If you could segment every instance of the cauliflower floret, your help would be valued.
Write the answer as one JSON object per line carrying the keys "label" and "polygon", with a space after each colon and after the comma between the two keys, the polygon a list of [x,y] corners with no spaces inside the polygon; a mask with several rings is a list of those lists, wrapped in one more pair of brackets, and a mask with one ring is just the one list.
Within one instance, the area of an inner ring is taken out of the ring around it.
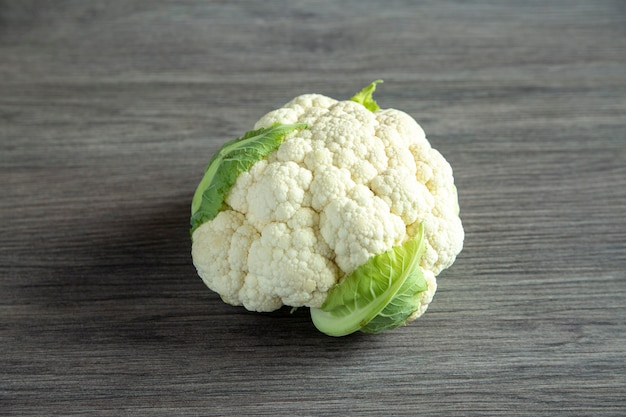
{"label": "cauliflower floret", "polygon": [[319,212],[320,212],[330,203],[346,196],[349,191],[353,189],[356,185],[352,179],[349,171],[335,167],[331,165],[324,169],[320,169],[316,173],[311,185],[310,191],[312,196],[312,207]]}
{"label": "cauliflower floret", "polygon": [[284,305],[320,307],[333,285],[371,257],[403,243],[417,234],[421,223],[424,229],[425,252],[420,263],[429,288],[421,294],[421,306],[410,318],[415,319],[425,311],[437,288],[436,275],[453,262],[463,243],[463,229],[458,214],[457,195],[451,168],[445,159],[431,147],[421,127],[406,113],[393,109],[371,111],[353,101],[339,101],[317,94],[307,94],[295,98],[283,107],[268,113],[255,124],[255,129],[275,124],[306,123],[308,127],[289,136],[278,149],[240,175],[226,197],[224,209],[214,219],[194,230],[192,252],[195,264],[204,282],[227,302],[258,311],[272,311]]}
{"label": "cauliflower floret", "polygon": [[[226,202],[231,204],[235,203],[235,207],[242,209],[241,213],[246,213],[248,220],[260,230],[266,224],[273,221],[287,222],[301,206],[310,204],[310,197],[307,191],[312,180],[311,172],[293,162],[277,162],[267,164],[261,175],[257,176],[256,181],[251,182],[246,177],[241,184],[236,183],[234,188],[235,198],[227,198]],[[242,194],[245,195],[245,203],[237,204],[241,199]]]}
{"label": "cauliflower floret", "polygon": [[395,169],[389,169],[383,172],[373,180],[371,185],[372,189],[376,195],[384,200],[389,206],[391,213],[400,216],[405,224],[409,225],[426,216],[432,209],[434,205],[434,198],[425,185],[419,182],[415,181],[415,171],[412,172],[405,167],[399,167]]}
{"label": "cauliflower floret", "polygon": [[235,305],[241,305],[238,294],[244,282],[248,269],[247,265],[248,249],[254,241],[258,240],[259,236],[255,229],[249,226],[242,214],[231,210],[227,210],[219,213],[211,222],[204,223],[194,233],[194,242],[192,246],[192,257],[199,275],[208,287],[219,294],[225,302]]}
{"label": "cauliflower floret", "polygon": [[[326,244],[318,239],[319,234],[312,228],[306,227],[291,229],[284,223],[269,223],[262,231],[261,238],[252,243],[249,254],[249,271],[257,277],[257,290],[266,296],[277,297],[282,300],[283,304],[295,306],[310,306],[319,307],[323,302],[330,287],[335,284],[338,276],[337,268],[333,262],[323,255],[329,253]],[[247,298],[243,293],[242,302],[247,307],[255,304],[258,297]]]}
{"label": "cauliflower floret", "polygon": [[[438,151],[430,147],[424,145],[411,147],[411,151],[418,165],[417,180],[426,187],[434,202],[432,209],[421,217],[424,227],[426,250],[421,262],[421,266],[437,275],[444,269],[452,265],[463,246],[464,232],[459,215],[457,192],[454,183],[452,170],[449,164]],[[414,235],[419,227],[418,221],[406,228],[410,235]]]}
{"label": "cauliflower floret", "polygon": [[349,196],[339,198],[333,201],[325,208],[320,217],[321,234],[335,253],[335,261],[344,273],[349,273],[365,262],[373,255],[384,252],[393,246],[401,244],[406,234],[406,227],[401,218],[391,213],[386,203],[381,199],[373,194],[367,187],[360,185],[353,188]]}
{"label": "cauliflower floret", "polygon": [[359,104],[351,101],[337,102],[310,127],[312,139],[318,141],[317,145],[322,146],[332,154],[332,164],[337,167],[347,169],[351,174],[353,180],[357,183],[365,184],[372,180],[379,172],[387,166],[387,158],[383,141],[375,135],[375,129],[378,123],[374,113],[368,111]]}
{"label": "cauliflower floret", "polygon": [[306,123],[310,121],[316,120],[319,115],[325,113],[328,108],[337,103],[337,100],[318,94],[305,94],[296,97],[282,107],[268,113],[256,122],[254,126],[254,130],[265,127],[269,127],[275,123],[282,123],[287,124],[291,123],[304,122]]}

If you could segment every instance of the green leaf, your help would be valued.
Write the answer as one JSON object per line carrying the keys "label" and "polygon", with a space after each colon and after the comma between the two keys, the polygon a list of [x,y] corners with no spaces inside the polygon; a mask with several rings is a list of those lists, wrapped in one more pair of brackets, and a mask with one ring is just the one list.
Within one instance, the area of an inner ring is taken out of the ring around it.
{"label": "green leaf", "polygon": [[418,267],[412,272],[416,275],[408,277],[398,292],[386,307],[365,326],[359,330],[365,333],[371,333],[375,334],[390,330],[406,323],[408,317],[419,309],[421,302],[421,294],[429,288],[423,274],[422,270]]}
{"label": "green leaf", "polygon": [[209,162],[204,175],[193,196],[191,208],[191,233],[204,223],[213,219],[222,209],[226,196],[240,174],[249,170],[253,164],[265,158],[273,151],[278,148],[286,136],[293,131],[306,128],[307,124],[281,124],[277,123],[269,127],[247,132],[241,137],[225,143]]}
{"label": "green leaf", "polygon": [[396,246],[381,254],[373,256],[332,288],[321,308],[310,308],[312,320],[319,331],[331,336],[343,336],[360,330],[366,333],[378,333],[395,328],[406,323],[409,316],[420,307],[419,295],[428,288],[419,263],[424,251],[423,227],[420,226],[418,234],[400,246]]}
{"label": "green leaf", "polygon": [[373,112],[379,110],[380,108],[376,101],[373,98],[373,94],[376,89],[376,85],[383,82],[383,80],[376,80],[366,87],[362,89],[359,93],[355,94],[350,100],[361,104],[369,110]]}

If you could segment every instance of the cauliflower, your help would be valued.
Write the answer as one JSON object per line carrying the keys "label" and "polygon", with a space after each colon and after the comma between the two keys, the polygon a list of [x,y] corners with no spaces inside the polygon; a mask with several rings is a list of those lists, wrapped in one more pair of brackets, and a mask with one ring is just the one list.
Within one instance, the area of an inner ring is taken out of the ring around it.
{"label": "cauliflower", "polygon": [[430,146],[423,130],[411,116],[397,109],[380,109],[372,96],[378,81],[368,86],[350,100],[340,101],[318,94],[304,94],[262,117],[246,135],[228,143],[212,158],[192,202],[192,258],[199,275],[208,287],[219,294],[225,302],[259,312],[273,311],[283,306],[310,307],[314,324],[325,333],[338,337],[358,330],[377,333],[416,319],[426,310],[436,290],[436,275],[452,264],[462,248],[464,236],[451,167],[441,154]]}

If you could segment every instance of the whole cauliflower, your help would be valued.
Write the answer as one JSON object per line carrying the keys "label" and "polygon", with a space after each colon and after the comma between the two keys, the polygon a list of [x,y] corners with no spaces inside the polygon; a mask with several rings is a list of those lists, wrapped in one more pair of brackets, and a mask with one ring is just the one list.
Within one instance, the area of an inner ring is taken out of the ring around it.
{"label": "whole cauliflower", "polygon": [[[462,248],[464,236],[451,167],[441,154],[430,145],[418,123],[406,113],[395,109],[380,109],[372,97],[377,81],[349,100],[340,101],[318,94],[304,94],[262,117],[254,127],[256,132],[270,132],[274,127],[291,126],[283,132],[278,145],[250,158],[246,167],[216,169],[231,171],[231,186],[217,193],[224,196],[220,201],[203,193],[207,185],[203,180],[194,198],[194,213],[202,212],[200,199],[217,207],[214,217],[197,220],[192,236],[192,258],[199,275],[208,287],[219,294],[225,302],[254,311],[272,311],[284,306],[322,308],[333,288],[375,257],[400,247],[419,234],[420,248],[417,272],[423,279],[423,289],[414,291],[415,304],[398,325],[413,320],[425,311],[436,290],[436,275],[452,264]],[[222,159],[226,161],[238,159],[222,152]],[[229,144],[242,143],[240,139]]]}

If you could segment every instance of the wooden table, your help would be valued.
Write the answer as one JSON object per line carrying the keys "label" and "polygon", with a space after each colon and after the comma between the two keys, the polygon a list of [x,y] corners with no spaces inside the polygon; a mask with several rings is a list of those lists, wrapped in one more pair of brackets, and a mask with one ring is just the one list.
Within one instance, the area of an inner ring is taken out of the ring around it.
{"label": "wooden table", "polygon": [[[0,2],[0,415],[171,416],[279,416],[626,415],[626,3],[618,0],[528,2],[270,1]],[[411,325],[382,335],[329,338],[314,330],[306,309],[257,315],[225,304],[202,284],[191,263],[188,224],[190,198],[210,156],[222,143],[248,130],[260,115],[307,91],[345,99],[376,78],[385,79],[376,96],[382,106],[402,109],[415,117],[454,168],[466,234],[465,248],[453,267],[440,274],[438,294],[426,315]]]}

